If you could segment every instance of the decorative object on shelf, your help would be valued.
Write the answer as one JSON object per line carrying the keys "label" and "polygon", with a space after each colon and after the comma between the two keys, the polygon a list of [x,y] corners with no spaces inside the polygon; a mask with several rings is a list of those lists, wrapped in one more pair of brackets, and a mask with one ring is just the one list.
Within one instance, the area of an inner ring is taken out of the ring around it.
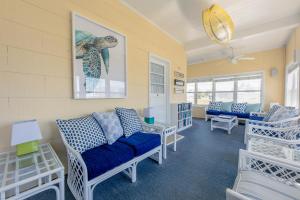
{"label": "decorative object on shelf", "polygon": [[177,131],[181,131],[192,126],[192,104],[190,103],[176,103],[171,105],[171,124],[177,126]]}
{"label": "decorative object on shelf", "polygon": [[186,83],[182,80],[176,79],[174,79],[174,85],[177,86],[184,86],[185,84]]}
{"label": "decorative object on shelf", "polygon": [[17,152],[16,150],[16,155],[19,156],[30,153],[38,151],[39,140],[43,139],[42,138],[40,129],[38,124],[36,120],[30,120],[28,121],[22,121],[14,123],[12,127],[11,143],[12,147],[16,145]]}
{"label": "decorative object on shelf", "polygon": [[183,79],[184,78],[184,74],[180,72],[176,71],[174,71],[174,76],[175,78],[179,78]]}
{"label": "decorative object on shelf", "polygon": [[182,87],[174,87],[174,90],[175,94],[183,94],[184,92],[184,88]]}
{"label": "decorative object on shelf", "polygon": [[73,51],[73,81],[74,99],[81,99],[106,98],[125,98],[127,95],[127,82],[126,73],[127,67],[126,62],[126,37],[123,35],[101,25],[77,14],[73,13],[73,41],[72,45]]}
{"label": "decorative object on shelf", "polygon": [[149,124],[154,124],[155,118],[154,120],[154,115],[153,111],[154,111],[152,107],[146,107],[148,108],[144,108],[144,121]]}
{"label": "decorative object on shelf", "polygon": [[216,42],[223,44],[229,42],[232,38],[233,33],[235,28],[234,29],[234,24],[229,14],[221,7],[215,4],[213,5],[207,9],[202,12],[202,21],[205,31],[210,39]]}

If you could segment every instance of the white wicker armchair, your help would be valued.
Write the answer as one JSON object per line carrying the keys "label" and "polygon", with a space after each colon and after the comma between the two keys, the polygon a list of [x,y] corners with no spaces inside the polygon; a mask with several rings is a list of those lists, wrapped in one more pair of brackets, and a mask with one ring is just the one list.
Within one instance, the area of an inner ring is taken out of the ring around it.
{"label": "white wicker armchair", "polygon": [[[270,122],[253,120],[247,120],[245,126],[244,143],[247,144],[249,139],[248,137],[254,134],[272,137],[278,137],[278,135],[279,133],[274,132],[273,129],[289,127],[294,127],[300,124],[300,116],[298,116],[296,117],[287,119],[279,121],[274,122]],[[287,137],[283,135],[282,138]]]}
{"label": "white wicker armchair", "polygon": [[277,200],[295,200],[300,198],[300,162],[287,162],[283,159],[270,158],[262,154],[250,152],[244,150],[240,150],[239,159],[238,173],[234,184],[233,189],[226,189],[226,200],[246,200],[261,199],[270,200],[268,199]]}
{"label": "white wicker armchair", "polygon": [[[108,171],[101,175],[90,180],[88,180],[88,173],[86,165],[80,153],[79,153],[73,148],[68,144],[63,134],[61,134],[62,139],[67,151],[68,166],[68,170],[67,183],[70,189],[76,200],[93,200],[93,192],[95,188],[98,184],[111,177],[121,172],[123,172],[130,177],[132,182],[135,182],[137,177],[136,170],[137,164],[141,161],[149,157],[154,158],[160,165],[162,162],[162,145],[159,146],[140,156],[136,157],[129,161]],[[160,131],[158,128],[147,124],[147,125],[143,124],[143,131],[148,133],[151,128],[151,131]],[[158,154],[158,156],[154,157],[155,154]]]}

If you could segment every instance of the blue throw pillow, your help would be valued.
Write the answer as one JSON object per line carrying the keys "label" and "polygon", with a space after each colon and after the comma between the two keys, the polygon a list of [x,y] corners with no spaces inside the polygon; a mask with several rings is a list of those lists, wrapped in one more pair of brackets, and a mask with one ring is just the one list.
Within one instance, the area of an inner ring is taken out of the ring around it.
{"label": "blue throw pillow", "polygon": [[95,119],[90,115],[83,117],[74,119],[64,120],[59,120],[61,119],[56,120],[56,122],[61,134],[63,134],[67,141],[70,146],[80,153],[82,153],[88,150],[101,145],[107,143],[107,141],[101,129],[101,128]]}
{"label": "blue throw pillow", "polygon": [[246,113],[255,112],[260,112],[261,108],[261,104],[247,104],[246,111],[245,110]]}
{"label": "blue throw pillow", "polygon": [[137,113],[134,109],[120,108],[115,108],[116,112],[121,122],[124,132],[125,137],[128,137],[137,132],[142,131],[142,124],[140,119]]}
{"label": "blue throw pillow", "polygon": [[209,110],[221,111],[222,107],[222,102],[209,102],[208,109]]}
{"label": "blue throw pillow", "polygon": [[115,112],[102,112],[104,113],[99,112],[95,112],[91,115],[97,120],[101,127],[105,135],[108,142],[108,144],[112,144],[122,136],[123,136],[123,129],[120,122],[119,118]]}
{"label": "blue throw pillow", "polygon": [[247,107],[247,103],[233,103],[231,109],[232,112],[237,113],[245,113],[246,107]]}
{"label": "blue throw pillow", "polygon": [[231,109],[233,102],[223,102],[222,107],[222,111],[231,112]]}

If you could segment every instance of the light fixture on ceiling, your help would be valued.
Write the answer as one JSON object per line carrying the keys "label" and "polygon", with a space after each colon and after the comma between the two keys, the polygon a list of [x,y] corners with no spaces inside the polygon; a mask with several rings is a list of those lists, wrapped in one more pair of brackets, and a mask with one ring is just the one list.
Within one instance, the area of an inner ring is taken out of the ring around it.
{"label": "light fixture on ceiling", "polygon": [[210,39],[219,43],[223,44],[229,42],[232,38],[232,37],[234,30],[234,24],[231,18],[227,12],[221,7],[215,4],[209,8],[203,11],[202,14],[202,20],[204,28],[206,32]]}

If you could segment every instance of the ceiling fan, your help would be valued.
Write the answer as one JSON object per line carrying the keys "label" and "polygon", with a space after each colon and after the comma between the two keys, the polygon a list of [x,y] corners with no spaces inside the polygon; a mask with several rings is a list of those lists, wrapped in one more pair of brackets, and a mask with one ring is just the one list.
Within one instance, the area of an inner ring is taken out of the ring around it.
{"label": "ceiling fan", "polygon": [[240,61],[245,60],[250,60],[248,61],[252,60],[256,60],[255,59],[254,57],[248,57],[244,55],[235,55],[234,53],[234,49],[231,47],[230,46],[231,50],[231,56],[228,58],[229,60],[232,64],[236,64]]}

